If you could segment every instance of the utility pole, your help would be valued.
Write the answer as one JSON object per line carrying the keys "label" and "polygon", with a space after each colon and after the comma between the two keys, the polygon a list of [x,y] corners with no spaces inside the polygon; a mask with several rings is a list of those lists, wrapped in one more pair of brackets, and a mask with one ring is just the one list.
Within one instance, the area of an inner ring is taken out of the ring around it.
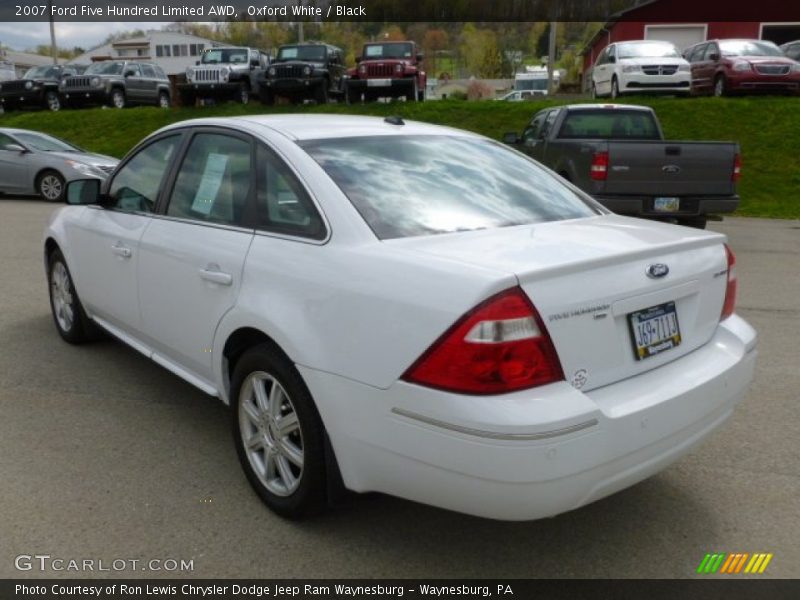
{"label": "utility pole", "polygon": [[48,7],[49,23],[51,43],[51,55],[53,60],[53,64],[58,65],[57,48],[54,24],[54,19],[52,7],[52,0],[48,0]]}
{"label": "utility pole", "polygon": [[[303,43],[304,41],[304,21],[300,20],[298,24],[298,39],[299,43]],[[303,4],[303,0],[298,0],[298,6],[302,6]]]}
{"label": "utility pole", "polygon": [[556,57],[557,22],[551,20],[550,24],[547,68],[548,78],[548,95],[551,96],[555,93],[555,88],[554,73]]}

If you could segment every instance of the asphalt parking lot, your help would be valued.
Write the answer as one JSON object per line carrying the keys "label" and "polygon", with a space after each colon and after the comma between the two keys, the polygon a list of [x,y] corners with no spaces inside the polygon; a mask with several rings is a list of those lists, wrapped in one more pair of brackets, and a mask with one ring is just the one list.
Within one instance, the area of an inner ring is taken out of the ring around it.
{"label": "asphalt parking lot", "polygon": [[15,570],[15,556],[43,554],[66,559],[194,559],[192,572],[103,572],[96,576],[289,577],[691,577],[706,552],[773,552],[766,576],[800,578],[800,365],[797,348],[800,330],[800,222],[735,218],[710,227],[728,234],[738,260],[739,312],[758,329],[760,353],[754,386],[731,420],[703,446],[662,473],[634,487],[582,509],[551,519],[526,523],[504,523],[473,518],[375,494],[359,497],[352,505],[303,523],[287,522],[271,514],[250,489],[239,466],[231,439],[227,409],[134,351],[112,340],[75,348],[60,340],[51,321],[41,255],[41,231],[53,206],[34,200],[0,199],[0,485],[0,577],[82,576],[78,573]]}

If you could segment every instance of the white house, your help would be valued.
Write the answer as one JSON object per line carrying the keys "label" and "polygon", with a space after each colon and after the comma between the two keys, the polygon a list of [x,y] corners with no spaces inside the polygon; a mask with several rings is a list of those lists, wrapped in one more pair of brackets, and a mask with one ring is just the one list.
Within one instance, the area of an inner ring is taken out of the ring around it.
{"label": "white house", "polygon": [[187,67],[193,65],[198,61],[203,49],[223,45],[218,42],[192,35],[167,31],[149,31],[144,36],[120,40],[94,48],[72,60],[75,63],[87,63],[105,60],[117,59],[149,61],[158,64],[169,75],[176,75],[184,73]]}
{"label": "white house", "polygon": [[[18,77],[22,77],[29,68],[33,67],[49,65],[53,64],[53,59],[49,56],[45,56],[41,55],[15,51],[10,49],[0,48],[0,61],[12,64]],[[65,62],[61,59],[57,59],[59,64]]]}

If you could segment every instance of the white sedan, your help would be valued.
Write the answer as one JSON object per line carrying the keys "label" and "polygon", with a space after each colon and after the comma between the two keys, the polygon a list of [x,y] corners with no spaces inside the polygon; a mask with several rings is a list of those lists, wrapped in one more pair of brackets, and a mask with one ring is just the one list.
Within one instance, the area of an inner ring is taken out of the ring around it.
{"label": "white sedan", "polygon": [[585,505],[657,473],[701,442],[730,416],[753,377],[757,333],[734,312],[737,281],[734,256],[720,234],[613,215],[539,164],[497,142],[467,132],[389,118],[290,115],[191,120],[159,130],[136,147],[103,185],[92,179],[68,185],[68,206],[55,212],[45,231],[44,248],[53,317],[60,336],[78,344],[102,328],[205,392],[231,405],[235,444],[246,475],[261,498],[279,514],[296,518],[321,507],[337,490],[378,491],[453,510],[497,519],[520,520],[546,517]]}

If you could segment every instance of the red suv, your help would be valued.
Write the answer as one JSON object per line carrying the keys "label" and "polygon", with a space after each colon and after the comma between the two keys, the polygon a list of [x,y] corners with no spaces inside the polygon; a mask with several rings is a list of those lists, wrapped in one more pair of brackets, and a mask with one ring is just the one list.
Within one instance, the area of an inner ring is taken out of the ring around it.
{"label": "red suv", "polygon": [[426,74],[422,67],[423,56],[413,41],[388,41],[365,44],[361,56],[356,59],[359,66],[348,70],[347,99],[350,103],[358,102],[363,94],[365,101],[372,101],[382,97],[396,98],[405,97],[407,101],[425,100]]}
{"label": "red suv", "polygon": [[787,57],[774,43],[764,40],[727,39],[725,40],[711,40],[694,45],[685,51],[684,56],[690,62],[692,77],[692,92],[700,94],[706,93],[720,96],[736,92],[756,91],[800,93],[800,63]]}

